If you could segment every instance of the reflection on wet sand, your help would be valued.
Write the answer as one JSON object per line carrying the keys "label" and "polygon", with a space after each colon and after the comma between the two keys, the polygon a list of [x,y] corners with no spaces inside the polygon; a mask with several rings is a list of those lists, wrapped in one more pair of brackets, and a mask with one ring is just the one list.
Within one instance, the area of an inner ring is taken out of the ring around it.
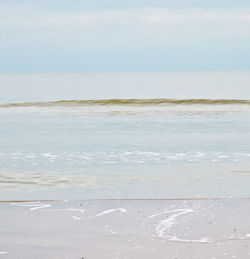
{"label": "reflection on wet sand", "polygon": [[[177,258],[194,258],[202,251],[205,258],[224,258],[224,253],[240,256],[242,254],[249,256],[250,252],[248,245],[250,241],[250,229],[249,218],[250,206],[249,199],[191,199],[187,200],[93,200],[71,201],[40,201],[12,202],[0,202],[0,209],[1,231],[6,234],[0,236],[0,255],[4,255],[8,258],[45,258],[53,253],[53,258],[64,258],[66,253],[69,258],[78,258],[83,250],[86,258],[98,258],[102,254],[107,258],[150,258],[149,254],[155,258],[164,258],[159,256],[166,253],[177,256]],[[189,250],[191,255],[184,252]],[[120,252],[120,257],[116,254]],[[177,246],[174,244],[182,244]]]}

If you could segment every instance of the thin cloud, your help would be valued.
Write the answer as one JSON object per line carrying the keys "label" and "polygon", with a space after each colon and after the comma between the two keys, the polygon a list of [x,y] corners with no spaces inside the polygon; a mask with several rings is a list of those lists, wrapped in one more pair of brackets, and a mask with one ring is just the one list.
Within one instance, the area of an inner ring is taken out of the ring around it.
{"label": "thin cloud", "polygon": [[191,24],[216,25],[214,24],[229,26],[227,25],[249,26],[250,22],[250,9],[229,9],[225,10],[211,9],[177,9],[155,8],[144,8],[124,10],[120,9],[114,10],[78,11],[79,12],[39,12],[31,8],[20,7],[15,9],[0,8],[0,27],[14,27],[18,28],[22,27],[31,28],[66,28],[64,29],[79,28],[88,29],[108,27],[110,28],[119,26],[123,27],[130,26],[143,26],[147,25],[158,26],[163,26],[177,24],[184,26]]}

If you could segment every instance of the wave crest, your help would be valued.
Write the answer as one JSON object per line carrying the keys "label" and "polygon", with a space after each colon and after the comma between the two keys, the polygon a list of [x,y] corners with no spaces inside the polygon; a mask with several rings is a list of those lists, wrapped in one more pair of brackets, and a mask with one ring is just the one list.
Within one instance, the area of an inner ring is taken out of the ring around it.
{"label": "wave crest", "polygon": [[89,100],[62,100],[58,101],[38,102],[34,102],[12,103],[0,104],[0,108],[23,107],[64,107],[98,105],[236,105],[243,104],[250,105],[250,100],[223,99],[167,99],[161,98],[163,99],[111,99]]}

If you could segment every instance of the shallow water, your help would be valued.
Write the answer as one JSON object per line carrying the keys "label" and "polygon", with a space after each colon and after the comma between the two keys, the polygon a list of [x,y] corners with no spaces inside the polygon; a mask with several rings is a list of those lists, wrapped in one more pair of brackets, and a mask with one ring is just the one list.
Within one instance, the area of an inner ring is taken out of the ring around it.
{"label": "shallow water", "polygon": [[216,102],[207,100],[190,100],[176,101],[172,100],[116,101],[111,101],[33,103],[17,105],[11,104],[0,106],[0,192],[1,200],[16,199],[66,199],[89,198],[181,198],[204,197],[250,197],[249,185],[250,181],[250,119],[250,105],[245,101],[235,101],[221,100]]}

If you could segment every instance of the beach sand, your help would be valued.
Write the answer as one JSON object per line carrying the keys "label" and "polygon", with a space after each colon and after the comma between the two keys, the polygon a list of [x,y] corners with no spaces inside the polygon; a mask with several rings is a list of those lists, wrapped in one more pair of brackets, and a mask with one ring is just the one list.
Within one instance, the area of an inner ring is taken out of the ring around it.
{"label": "beach sand", "polygon": [[76,259],[85,259],[142,258],[187,259],[196,258],[200,259],[213,258],[238,258],[242,259],[250,258],[250,222],[249,218],[250,208],[250,199],[216,199],[210,200],[197,199],[195,200],[93,200],[71,201],[58,201],[0,202],[0,258],[51,259],[71,258]]}

